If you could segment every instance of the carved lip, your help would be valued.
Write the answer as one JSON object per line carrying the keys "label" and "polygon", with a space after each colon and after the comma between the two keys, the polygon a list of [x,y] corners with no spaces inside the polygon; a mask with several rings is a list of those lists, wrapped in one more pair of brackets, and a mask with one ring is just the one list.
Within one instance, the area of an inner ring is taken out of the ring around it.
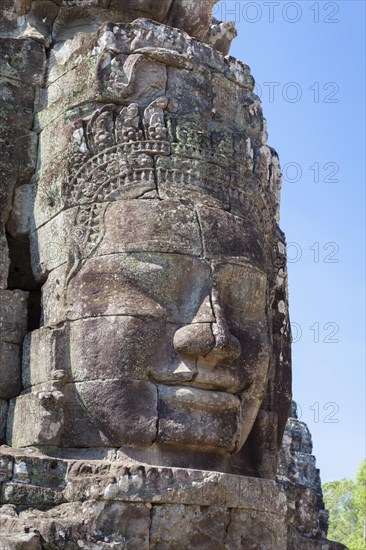
{"label": "carved lip", "polygon": [[210,367],[206,369],[203,363],[197,362],[197,373],[192,380],[188,382],[189,386],[207,391],[226,392],[230,394],[237,394],[243,390],[243,381],[239,374],[238,368],[234,368],[230,365],[221,365],[214,368]]}
{"label": "carved lip", "polygon": [[217,412],[227,412],[231,411],[238,412],[240,407],[240,400],[238,397],[226,392],[194,388],[189,386],[158,386],[159,399],[164,402],[170,405],[183,407],[189,409]]}
{"label": "carved lip", "polygon": [[206,392],[216,392],[238,395],[247,385],[243,380],[239,373],[239,368],[231,365],[222,365],[214,367],[211,365],[194,361],[189,361],[186,359],[180,363],[178,367],[171,373],[162,373],[151,368],[148,375],[153,383],[175,388],[180,387],[197,389]]}

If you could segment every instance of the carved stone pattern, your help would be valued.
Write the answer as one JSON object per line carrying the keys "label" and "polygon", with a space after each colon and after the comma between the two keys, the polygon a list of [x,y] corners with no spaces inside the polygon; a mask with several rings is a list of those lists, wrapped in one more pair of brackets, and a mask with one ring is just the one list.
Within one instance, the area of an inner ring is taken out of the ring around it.
{"label": "carved stone pattern", "polygon": [[[217,136],[206,134],[188,123],[173,128],[164,115],[167,99],[161,96],[146,108],[140,117],[138,104],[132,104],[124,108],[116,108],[112,104],[94,112],[88,121],[80,120],[76,132],[79,147],[73,143],[74,155],[71,159],[71,177],[69,185],[68,208],[79,204],[75,217],[75,228],[71,236],[78,250],[74,250],[74,263],[90,257],[96,250],[103,237],[103,218],[109,203],[118,200],[129,190],[140,183],[149,184],[155,188],[158,182],[165,184],[174,184],[186,187],[200,186],[217,194],[226,189],[231,198],[244,204],[256,217],[265,234],[271,234],[276,210],[273,195],[264,186],[260,179],[252,176],[246,178],[247,170],[251,167],[245,165],[245,159],[238,159],[234,149],[231,135],[222,136],[218,153],[211,145],[211,140]],[[134,110],[134,121],[127,113]],[[164,157],[168,158],[166,163],[159,161]],[[80,162],[80,150],[84,153]],[[85,155],[85,142],[87,151]]]}

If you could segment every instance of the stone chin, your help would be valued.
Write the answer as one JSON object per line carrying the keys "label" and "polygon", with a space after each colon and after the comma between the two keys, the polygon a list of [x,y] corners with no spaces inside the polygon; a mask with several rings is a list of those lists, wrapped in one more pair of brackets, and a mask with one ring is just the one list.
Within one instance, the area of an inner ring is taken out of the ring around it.
{"label": "stone chin", "polygon": [[252,428],[260,407],[261,401],[249,395],[235,395],[221,391],[203,390],[188,386],[176,387],[158,386],[159,404],[159,425],[156,443],[161,446],[185,446],[196,448],[197,454],[201,451],[219,454],[223,453],[227,456],[238,452],[243,446]]}

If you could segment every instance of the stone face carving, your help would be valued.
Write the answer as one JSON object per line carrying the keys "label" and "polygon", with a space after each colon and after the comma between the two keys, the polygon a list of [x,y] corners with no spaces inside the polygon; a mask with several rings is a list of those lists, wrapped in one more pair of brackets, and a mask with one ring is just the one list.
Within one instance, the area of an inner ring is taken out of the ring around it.
{"label": "stone face carving", "polygon": [[[57,446],[61,448],[120,448],[128,459],[169,466],[193,467],[274,478],[276,462],[289,395],[289,334],[283,237],[277,233],[275,218],[280,180],[275,152],[263,144],[263,119],[259,106],[254,103],[250,121],[245,120],[246,102],[256,102],[246,68],[212,55],[212,48],[189,38],[178,30],[141,19],[131,25],[105,25],[96,36],[92,60],[95,98],[88,102],[80,98],[74,107],[66,102],[56,116],[62,142],[60,154],[67,160],[61,205],[48,197],[59,192],[59,181],[48,175],[49,166],[55,164],[53,155],[46,154],[48,125],[41,133],[41,165],[35,200],[36,215],[31,230],[33,270],[42,283],[44,329],[32,333],[24,358],[23,393],[9,405],[8,440],[13,446]],[[78,91],[85,64],[73,68],[70,75]],[[52,102],[39,115],[54,118]],[[50,349],[40,372],[39,361],[44,349]],[[272,307],[282,317],[274,329]],[[62,368],[64,382],[55,384],[55,374]],[[273,391],[276,375],[281,396],[281,403]],[[24,417],[32,418],[32,429],[24,429]],[[277,303],[276,291],[282,288],[282,301]],[[281,265],[282,279],[278,278],[276,261]],[[55,349],[48,341],[63,340]],[[49,248],[60,252],[49,257]],[[96,103],[105,97],[107,104]],[[193,51],[203,47],[201,55]]]}
{"label": "stone face carving", "polygon": [[[0,243],[6,254],[1,271],[1,297],[5,302],[1,339],[6,359],[0,366],[0,442],[5,444],[0,451],[0,546],[26,549],[80,547],[130,549],[155,548],[337,548],[319,538],[311,493],[303,498],[310,513],[302,519],[291,508],[305,492],[295,484],[293,491],[276,482],[277,459],[291,399],[290,334],[288,314],[285,239],[277,224],[281,169],[276,152],[266,145],[267,134],[259,100],[253,93],[254,81],[247,66],[213,48],[212,43],[226,54],[234,28],[216,22],[209,32],[212,2],[78,2],[18,2],[12,11],[7,0],[5,37],[0,40],[7,62],[1,76],[23,85],[25,96],[13,95],[25,111],[24,123],[17,117],[14,101],[3,111],[10,126],[0,164],[6,183],[2,216],[6,227]],[[20,165],[14,176],[15,159]]]}

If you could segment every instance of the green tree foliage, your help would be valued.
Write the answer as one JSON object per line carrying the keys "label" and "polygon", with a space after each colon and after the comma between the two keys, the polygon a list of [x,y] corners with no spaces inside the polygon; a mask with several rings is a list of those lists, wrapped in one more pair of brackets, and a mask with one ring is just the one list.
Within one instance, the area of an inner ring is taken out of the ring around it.
{"label": "green tree foliage", "polygon": [[360,466],[355,480],[345,479],[338,481],[331,482],[323,484],[323,491],[325,504],[330,513],[328,538],[335,541],[340,542],[347,546],[351,550],[366,550],[366,461],[364,460]]}

